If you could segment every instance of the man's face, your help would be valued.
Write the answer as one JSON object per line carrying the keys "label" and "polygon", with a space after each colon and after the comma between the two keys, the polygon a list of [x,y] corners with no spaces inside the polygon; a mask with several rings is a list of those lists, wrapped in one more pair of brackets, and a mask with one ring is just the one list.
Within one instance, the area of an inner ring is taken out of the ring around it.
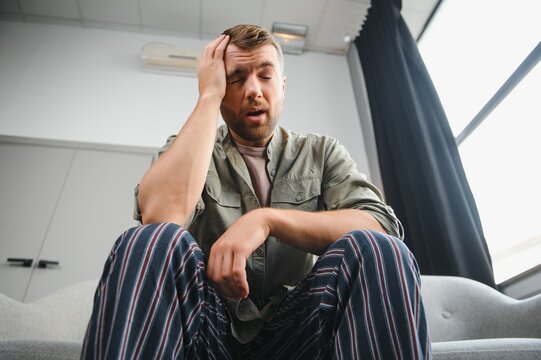
{"label": "man's face", "polygon": [[241,144],[251,146],[266,146],[271,138],[281,112],[285,89],[285,78],[282,73],[281,64],[277,50],[271,45],[265,45],[255,49],[245,50],[239,48],[235,45],[231,44],[227,46],[224,58],[227,81],[226,93],[221,105],[221,111],[222,117],[229,128],[234,140]]}

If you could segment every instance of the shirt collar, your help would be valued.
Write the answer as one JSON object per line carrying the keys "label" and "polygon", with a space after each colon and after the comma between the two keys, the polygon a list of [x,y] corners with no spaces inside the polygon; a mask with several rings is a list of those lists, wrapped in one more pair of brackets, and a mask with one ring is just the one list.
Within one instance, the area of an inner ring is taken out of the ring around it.
{"label": "shirt collar", "polygon": [[277,126],[274,131],[273,137],[272,138],[267,147],[267,157],[269,160],[273,159],[277,159],[277,156],[280,156],[282,152],[283,148],[283,139],[282,128],[279,126]]}
{"label": "shirt collar", "polygon": [[[272,161],[273,160],[275,161],[280,158],[283,152],[285,144],[287,140],[287,133],[281,126],[276,126],[271,140],[267,146],[267,158]],[[226,125],[224,124],[219,127],[218,132],[219,137],[218,140],[221,144],[224,151],[230,147],[236,148],[236,147]]]}

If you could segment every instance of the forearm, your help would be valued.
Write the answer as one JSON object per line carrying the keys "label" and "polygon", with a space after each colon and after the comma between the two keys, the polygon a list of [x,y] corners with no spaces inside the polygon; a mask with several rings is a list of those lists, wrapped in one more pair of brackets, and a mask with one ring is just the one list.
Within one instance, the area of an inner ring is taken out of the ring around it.
{"label": "forearm", "polygon": [[318,212],[307,212],[295,210],[291,210],[267,208],[256,210],[262,212],[256,216],[261,216],[266,224],[268,224],[269,234],[294,247],[317,255],[323,253],[328,246],[345,234],[352,231],[362,229],[374,230],[385,233],[385,231],[376,219],[366,211],[355,209],[344,209],[332,211]]}
{"label": "forearm", "polygon": [[213,149],[217,125],[220,98],[208,96],[200,98],[194,110],[168,151],[158,158],[145,174],[140,184],[139,198],[138,198],[144,223],[171,222],[183,225],[194,208],[202,191],[208,170]]}

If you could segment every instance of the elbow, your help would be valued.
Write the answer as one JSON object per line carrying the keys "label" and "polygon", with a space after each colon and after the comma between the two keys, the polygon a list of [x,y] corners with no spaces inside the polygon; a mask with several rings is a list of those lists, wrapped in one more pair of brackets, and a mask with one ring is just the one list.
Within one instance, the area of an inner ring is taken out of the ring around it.
{"label": "elbow", "polygon": [[138,199],[143,225],[157,223],[174,223],[180,226],[184,227],[190,214],[187,210],[182,208],[182,201],[171,196],[164,194],[158,189],[153,189],[142,182],[140,186]]}
{"label": "elbow", "polygon": [[177,207],[169,205],[163,205],[163,201],[154,201],[157,199],[153,199],[153,201],[149,201],[145,206],[141,208],[141,216],[143,225],[149,224],[160,223],[173,223],[183,227],[186,225],[189,215],[188,213],[182,211]]}

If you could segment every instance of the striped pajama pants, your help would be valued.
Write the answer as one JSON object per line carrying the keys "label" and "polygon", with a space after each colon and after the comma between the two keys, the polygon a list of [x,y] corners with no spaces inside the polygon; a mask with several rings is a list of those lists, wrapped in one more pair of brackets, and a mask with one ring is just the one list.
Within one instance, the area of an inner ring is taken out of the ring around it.
{"label": "striped pajama pants", "polygon": [[395,238],[377,232],[358,231],[348,234],[330,246],[318,260],[309,275],[284,298],[272,320],[264,326],[256,338],[247,344],[239,344],[231,334],[230,316],[224,302],[206,279],[204,255],[190,234],[178,225],[164,223],[141,226],[128,230],[117,240],[105,265],[103,274],[95,294],[92,316],[89,322],[82,350],[81,359],[423,359],[432,357],[425,316],[420,294],[420,278],[415,260],[405,245]]}

